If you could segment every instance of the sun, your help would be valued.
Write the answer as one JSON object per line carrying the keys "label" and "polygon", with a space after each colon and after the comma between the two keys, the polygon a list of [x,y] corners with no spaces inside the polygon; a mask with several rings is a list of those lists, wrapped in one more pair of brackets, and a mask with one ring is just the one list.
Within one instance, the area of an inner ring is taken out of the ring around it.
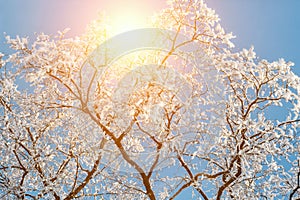
{"label": "sun", "polygon": [[138,10],[134,9],[128,9],[124,10],[118,10],[111,14],[109,18],[110,18],[110,27],[111,31],[115,36],[115,34],[119,34],[125,32],[136,29],[147,28],[149,27],[148,20],[149,16]]}
{"label": "sun", "polygon": [[105,15],[106,15],[109,23],[108,25],[109,31],[112,35],[116,35],[125,32],[136,29],[147,28],[152,28],[153,26],[151,19],[155,13],[160,11],[164,6],[164,4],[155,0],[100,0],[104,2],[102,4],[103,10],[101,11],[105,11]]}

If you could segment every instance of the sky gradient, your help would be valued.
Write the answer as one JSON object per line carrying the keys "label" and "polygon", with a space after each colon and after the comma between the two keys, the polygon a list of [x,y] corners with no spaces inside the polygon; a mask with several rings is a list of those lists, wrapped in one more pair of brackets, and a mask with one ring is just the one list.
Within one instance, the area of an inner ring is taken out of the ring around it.
{"label": "sky gradient", "polygon": [[[248,48],[253,44],[258,56],[270,60],[275,60],[282,58],[292,61],[296,64],[294,68],[295,72],[300,75],[300,16],[298,12],[300,8],[300,0],[234,0],[206,0],[208,6],[216,10],[221,19],[221,23],[227,32],[233,32],[237,37],[234,41],[237,49]],[[123,13],[130,12],[142,17],[150,16],[166,6],[166,0],[88,0],[84,1],[78,0],[43,0],[39,1],[33,0],[28,0],[24,1],[20,0],[0,0],[0,51],[6,50],[3,46],[5,41],[3,33],[13,36],[17,35],[33,37],[35,32],[39,33],[54,34],[59,30],[67,28],[72,28],[68,35],[71,37],[83,33],[87,24],[92,20],[97,18],[98,13],[104,11],[109,15],[117,18],[121,18]]]}

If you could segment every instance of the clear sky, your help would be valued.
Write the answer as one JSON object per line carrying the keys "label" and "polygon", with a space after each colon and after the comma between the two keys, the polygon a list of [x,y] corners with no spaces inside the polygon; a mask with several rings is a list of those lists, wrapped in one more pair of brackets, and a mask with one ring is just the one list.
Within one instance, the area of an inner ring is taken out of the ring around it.
{"label": "clear sky", "polygon": [[[238,49],[248,48],[253,44],[258,55],[262,58],[273,60],[283,57],[296,63],[295,72],[300,75],[300,0],[206,0],[208,6],[214,8],[221,18],[221,22],[227,31],[232,31],[237,37],[234,41]],[[0,0],[0,51],[4,41],[3,32],[13,36],[18,34],[22,36],[33,36],[34,32],[44,32],[47,34],[51,34],[68,27],[72,29],[68,36],[78,35],[84,32],[87,23],[97,18],[97,13],[105,10],[107,14],[117,18],[122,18],[123,13],[131,13],[143,17],[148,16],[166,6],[165,0],[63,0]]]}
{"label": "clear sky", "polygon": [[231,31],[238,37],[234,40],[238,48],[247,48],[254,44],[254,46],[258,56],[269,60],[277,60],[278,58],[282,58],[295,62],[295,71],[300,76],[300,1],[298,0],[207,0],[208,6],[214,8],[221,18],[221,23],[226,31]]}

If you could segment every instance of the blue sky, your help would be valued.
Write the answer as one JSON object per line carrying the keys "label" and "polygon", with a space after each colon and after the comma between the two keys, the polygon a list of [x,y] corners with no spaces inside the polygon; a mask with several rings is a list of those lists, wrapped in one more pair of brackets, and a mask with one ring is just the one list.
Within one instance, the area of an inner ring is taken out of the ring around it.
{"label": "blue sky", "polygon": [[[234,41],[236,45],[237,49],[248,48],[253,44],[259,57],[271,60],[275,60],[282,57],[295,63],[294,71],[300,75],[300,0],[207,0],[208,6],[214,8],[221,18],[221,23],[225,28],[226,31],[232,31],[237,37]],[[79,0],[39,0],[41,1],[33,0],[0,0],[0,50],[3,50],[3,44],[4,42],[3,31],[12,36],[19,35],[32,37],[34,33],[44,32],[47,34],[53,34],[67,27],[71,28],[70,36],[74,36],[83,33],[87,23],[97,18],[97,12],[105,10],[109,14],[117,9],[121,12],[126,9],[131,8],[142,11],[146,15],[151,15],[153,11],[157,11],[166,6],[165,0],[87,0],[83,1]]]}
{"label": "blue sky", "polygon": [[238,49],[247,48],[254,44],[254,46],[258,56],[269,60],[277,60],[278,58],[282,58],[295,62],[295,71],[300,76],[300,13],[299,15],[300,7],[300,0],[219,0],[208,0],[207,3],[210,7],[214,8],[221,18],[221,23],[227,31],[232,31],[237,37],[234,41]]}

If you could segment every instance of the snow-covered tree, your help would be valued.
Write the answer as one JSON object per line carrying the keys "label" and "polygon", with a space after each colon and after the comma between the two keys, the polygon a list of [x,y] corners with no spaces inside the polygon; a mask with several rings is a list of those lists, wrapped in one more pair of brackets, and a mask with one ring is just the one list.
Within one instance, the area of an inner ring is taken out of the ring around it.
{"label": "snow-covered tree", "polygon": [[[104,21],[99,20],[91,23],[85,34],[74,38],[65,38],[65,30],[54,37],[40,33],[33,42],[21,37],[12,38],[6,35],[7,42],[13,52],[9,54],[0,53],[0,152],[0,197],[6,199],[86,199],[90,198],[105,199],[174,199],[187,190],[194,199],[251,199],[287,197],[297,186],[297,160],[300,150],[299,118],[300,104],[300,79],[292,70],[293,63],[280,59],[274,62],[257,59],[253,47],[237,52],[233,49],[232,34],[224,31],[215,12],[201,0],[174,0],[169,2],[168,7],[153,17],[153,30],[161,31],[164,41],[159,37],[155,48],[133,49],[116,58],[114,53],[120,51],[106,41],[111,37]],[[114,40],[127,45],[128,41]],[[132,37],[130,43],[139,39]]]}

